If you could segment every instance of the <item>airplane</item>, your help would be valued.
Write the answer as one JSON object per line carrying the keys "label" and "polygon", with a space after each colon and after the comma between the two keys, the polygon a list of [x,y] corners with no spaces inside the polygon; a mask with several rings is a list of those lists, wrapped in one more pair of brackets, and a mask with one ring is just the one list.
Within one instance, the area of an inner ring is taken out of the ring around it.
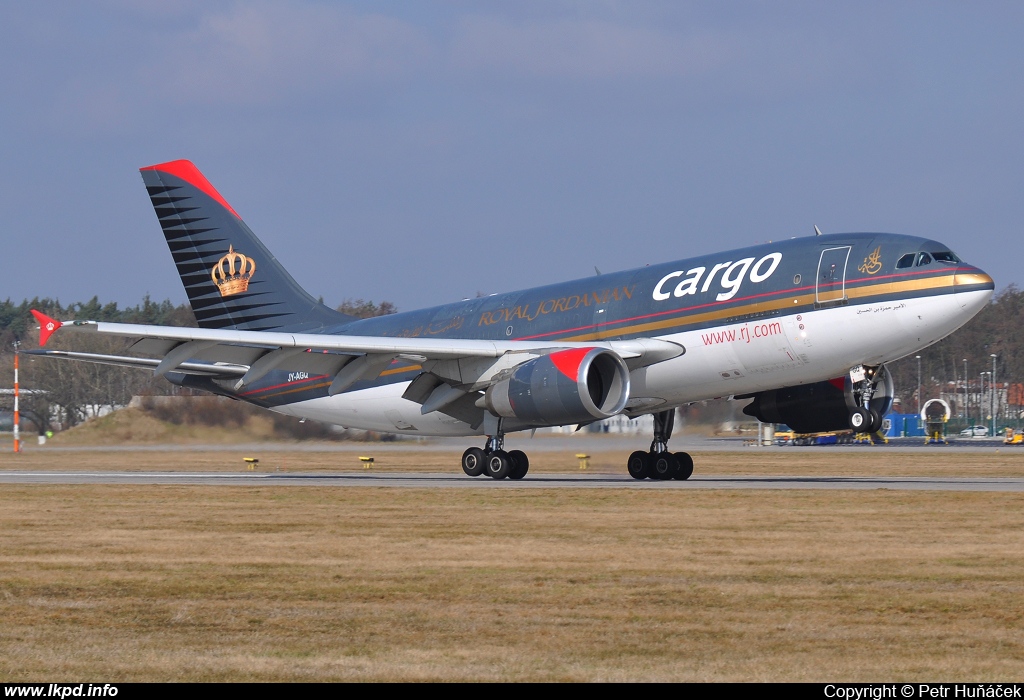
{"label": "airplane", "polygon": [[242,400],[283,414],[361,429],[408,435],[483,437],[483,445],[466,448],[460,463],[466,475],[523,479],[530,465],[523,450],[504,450],[505,434],[548,426],[585,425],[620,414],[655,416],[652,446],[629,455],[626,471],[635,479],[689,479],[695,466],[689,453],[669,451],[677,407],[712,398],[752,399],[743,412],[762,422],[785,423],[798,432],[878,431],[895,394],[887,363],[922,350],[961,327],[988,303],[994,291],[993,279],[933,239],[886,233],[819,234],[373,318],[357,319],[325,306],[303,290],[191,161],[179,160],[141,168],[141,174],[199,326],[194,328],[52,319],[37,311],[41,348],[55,331],[133,338],[133,356],[41,349],[29,352],[50,357],[147,369],[177,385]]}

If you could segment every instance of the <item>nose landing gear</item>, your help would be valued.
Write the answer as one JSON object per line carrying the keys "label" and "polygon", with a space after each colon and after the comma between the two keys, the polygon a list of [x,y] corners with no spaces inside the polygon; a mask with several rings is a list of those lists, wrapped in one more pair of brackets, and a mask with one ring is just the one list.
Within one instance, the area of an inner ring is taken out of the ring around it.
{"label": "nose landing gear", "polygon": [[675,409],[668,409],[654,414],[654,438],[649,452],[638,451],[631,453],[627,463],[628,473],[635,479],[669,480],[670,479],[685,480],[691,477],[693,470],[693,459],[687,452],[670,453],[668,449],[668,442],[671,437],[674,425]]}
{"label": "nose landing gear", "polygon": [[873,402],[876,393],[880,393],[883,397],[892,392],[887,388],[891,382],[888,372],[883,365],[871,367],[859,367],[851,371],[852,393],[855,405],[851,408],[849,416],[849,426],[856,433],[868,433],[873,434],[879,432],[883,425],[883,411],[875,406],[884,405],[886,400]]}
{"label": "nose landing gear", "polygon": [[881,415],[877,410],[870,408],[857,408],[850,411],[849,425],[852,430],[857,433],[874,433],[881,429],[883,419]]}

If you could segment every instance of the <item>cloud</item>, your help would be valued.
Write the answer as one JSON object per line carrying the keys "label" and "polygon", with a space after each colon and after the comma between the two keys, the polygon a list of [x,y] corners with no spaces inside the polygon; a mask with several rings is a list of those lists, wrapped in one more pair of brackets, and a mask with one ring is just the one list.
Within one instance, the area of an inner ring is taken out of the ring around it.
{"label": "cloud", "polygon": [[477,15],[463,18],[449,49],[450,71],[486,80],[510,79],[615,85],[630,81],[659,81],[665,88],[699,87],[709,95],[731,94],[764,97],[779,92],[789,94],[866,77],[876,70],[880,60],[865,55],[864,47],[849,43],[849,37],[840,38],[822,26],[811,32],[806,25],[791,26],[783,22],[721,22],[673,20],[660,23],[648,17],[644,24],[586,16],[515,20],[506,17]]}
{"label": "cloud", "polygon": [[127,130],[213,118],[207,110],[258,107],[284,114],[297,123],[321,106],[320,114],[367,114],[376,119],[384,100],[396,98],[418,106],[418,113],[445,114],[455,122],[490,99],[532,110],[554,95],[556,109],[588,110],[587,89],[606,96],[639,84],[646,94],[701,109],[723,103],[730,109],[745,101],[775,101],[877,75],[885,57],[874,56],[861,39],[879,33],[848,21],[829,23],[813,14],[797,24],[785,18],[715,13],[699,17],[683,12],[638,12],[615,3],[479,5],[442,12],[361,5],[308,2],[187,2],[175,8],[150,0],[138,4],[107,0],[105,12],[69,11],[55,16],[22,8],[16,23],[21,29],[6,33],[13,45],[0,52],[30,68],[1,78],[9,93],[25,95],[26,129],[42,124],[73,134],[122,134]]}
{"label": "cloud", "polygon": [[562,81],[612,85],[632,80],[662,80],[674,85],[711,86],[714,92],[768,94],[779,90],[788,93],[854,75],[859,52],[838,45],[826,32],[813,33],[772,22],[727,23],[721,26],[706,21],[632,22],[602,17],[600,12],[518,17],[498,13],[454,15],[429,26],[420,18],[361,11],[331,4],[253,2],[204,9],[192,26],[161,36],[153,54],[141,63],[139,81],[153,87],[155,100],[181,104],[271,104],[281,101],[335,96],[352,88],[391,89],[418,79],[425,83],[468,80],[492,83]]}
{"label": "cloud", "polygon": [[434,48],[416,27],[402,20],[378,14],[358,14],[343,7],[305,4],[247,3],[204,14],[195,28],[164,40],[161,62],[149,67],[165,95],[176,101],[266,103],[293,96],[329,92],[344,84],[394,81],[414,74],[430,61]]}
{"label": "cloud", "polygon": [[453,64],[462,70],[472,73],[498,72],[548,78],[594,79],[691,75],[701,74],[727,61],[732,51],[731,40],[727,37],[698,33],[688,36],[661,31],[653,28],[628,26],[595,19],[560,19],[528,23],[515,23],[495,17],[476,16],[463,20],[450,54]]}

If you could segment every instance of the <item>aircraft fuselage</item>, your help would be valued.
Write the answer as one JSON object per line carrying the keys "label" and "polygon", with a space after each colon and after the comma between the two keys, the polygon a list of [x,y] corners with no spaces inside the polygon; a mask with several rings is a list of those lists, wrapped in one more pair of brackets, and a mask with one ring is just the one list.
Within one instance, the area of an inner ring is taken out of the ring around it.
{"label": "aircraft fuselage", "polygon": [[[331,334],[386,337],[578,342],[656,338],[683,345],[686,353],[674,359],[631,371],[628,413],[643,413],[705,399],[747,394],[783,386],[811,383],[845,375],[853,366],[883,364],[924,348],[958,329],[990,300],[995,285],[983,271],[961,262],[935,260],[950,249],[927,238],[881,233],[851,233],[798,238],[524,290],[487,296],[420,310],[356,321],[325,331]],[[288,414],[365,429],[414,434],[469,435],[484,431],[443,413],[421,414],[419,404],[401,398],[406,386],[422,369],[415,360],[397,360],[375,380],[360,382],[341,394],[327,396],[331,377],[275,372],[242,392],[239,397]],[[926,253],[924,264],[906,264],[907,256]]]}

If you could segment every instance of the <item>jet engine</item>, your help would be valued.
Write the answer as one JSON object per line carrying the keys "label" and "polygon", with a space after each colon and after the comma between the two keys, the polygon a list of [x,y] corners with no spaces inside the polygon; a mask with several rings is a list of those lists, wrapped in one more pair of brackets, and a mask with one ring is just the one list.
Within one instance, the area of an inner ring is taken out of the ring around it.
{"label": "jet engine", "polygon": [[629,397],[629,371],[622,359],[614,352],[601,348],[575,348],[555,352],[524,363],[514,368],[510,375],[487,389],[484,400],[487,409],[500,416],[514,419],[528,425],[557,425],[592,422],[610,417],[622,411]]}
{"label": "jet engine", "polygon": [[[862,405],[860,388],[847,376],[826,381],[771,390],[754,394],[754,400],[743,409],[744,413],[766,423],[784,423],[797,433],[825,432],[849,429],[851,413]],[[881,416],[888,412],[892,404],[894,393],[891,375],[884,366],[867,370],[867,381],[873,382],[874,390],[868,407]]]}

